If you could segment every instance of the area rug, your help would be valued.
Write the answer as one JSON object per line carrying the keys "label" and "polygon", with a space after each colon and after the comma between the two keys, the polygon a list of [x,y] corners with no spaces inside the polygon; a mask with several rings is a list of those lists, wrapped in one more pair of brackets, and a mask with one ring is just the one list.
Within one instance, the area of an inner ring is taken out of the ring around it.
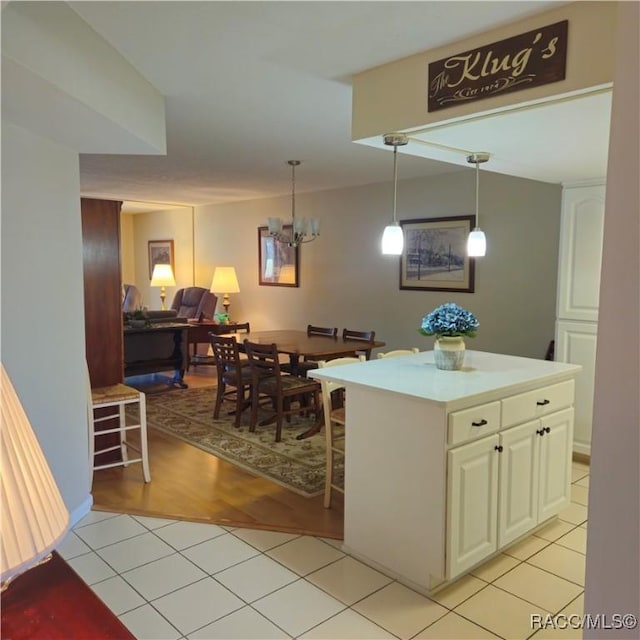
{"label": "area rug", "polygon": [[[234,426],[234,416],[228,414],[234,407],[233,403],[224,402],[220,414],[220,419],[214,420],[212,416],[215,402],[215,387],[201,387],[147,395],[147,418],[148,426],[162,431],[201,449],[209,452],[245,470],[273,481],[303,496],[312,497],[324,492],[325,472],[325,449],[323,432],[302,440],[296,440],[296,436],[312,426],[314,418],[291,416],[291,423],[283,422],[281,442],[275,443],[275,424],[258,426],[254,433],[249,432],[248,422],[250,410],[243,411],[241,425],[237,430]],[[335,476],[341,477],[343,472],[343,462],[336,460]],[[259,420],[268,414],[260,412]]]}

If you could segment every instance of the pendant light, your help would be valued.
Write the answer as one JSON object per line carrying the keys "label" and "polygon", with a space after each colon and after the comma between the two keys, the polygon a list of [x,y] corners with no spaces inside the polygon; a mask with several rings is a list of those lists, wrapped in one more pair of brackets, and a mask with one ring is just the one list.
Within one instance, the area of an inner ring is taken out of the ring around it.
{"label": "pendant light", "polygon": [[392,134],[386,134],[383,138],[385,145],[394,146],[394,180],[393,203],[393,217],[392,224],[385,227],[382,239],[382,253],[386,255],[402,255],[404,244],[404,239],[402,229],[398,223],[396,215],[397,187],[397,147],[406,145],[408,142],[408,137],[404,134],[394,133]]}
{"label": "pendant light", "polygon": [[484,233],[479,226],[479,165],[489,160],[490,154],[485,152],[477,152],[467,156],[467,162],[475,164],[476,168],[476,225],[469,235],[467,242],[467,252],[469,257],[481,257],[486,255],[486,238]]}

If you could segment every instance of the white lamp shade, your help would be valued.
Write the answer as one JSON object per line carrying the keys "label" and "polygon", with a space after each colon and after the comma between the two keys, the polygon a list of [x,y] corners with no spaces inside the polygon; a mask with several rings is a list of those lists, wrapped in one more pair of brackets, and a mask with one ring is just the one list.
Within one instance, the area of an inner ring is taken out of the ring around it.
{"label": "white lamp shade", "polygon": [[476,228],[468,235],[467,246],[467,252],[469,257],[481,257],[486,255],[486,238],[484,233],[480,228]]}
{"label": "white lamp shade", "polygon": [[234,267],[216,267],[215,270],[210,290],[215,293],[240,293],[239,285]]}
{"label": "white lamp shade", "polygon": [[175,286],[176,284],[172,268],[170,264],[155,264],[153,271],[150,286]]}
{"label": "white lamp shade", "polygon": [[397,224],[393,224],[385,227],[382,239],[382,253],[386,255],[402,255],[404,244],[404,240],[402,228]]}
{"label": "white lamp shade", "polygon": [[67,532],[69,524],[69,515],[38,442],[3,364],[1,370],[1,459],[2,463],[0,477],[2,506],[0,558],[2,583],[36,565],[58,545]]}

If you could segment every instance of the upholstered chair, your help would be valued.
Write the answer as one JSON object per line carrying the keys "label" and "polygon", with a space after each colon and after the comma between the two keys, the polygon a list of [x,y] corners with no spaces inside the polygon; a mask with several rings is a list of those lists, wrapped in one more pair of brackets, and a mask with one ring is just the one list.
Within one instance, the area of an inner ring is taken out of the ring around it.
{"label": "upholstered chair", "polygon": [[131,284],[122,284],[122,312],[131,312],[141,307],[142,305],[142,294],[136,286]]}
{"label": "upholstered chair", "polygon": [[191,318],[212,320],[217,304],[217,296],[206,288],[200,287],[189,287],[177,290],[170,308],[177,311],[178,317],[185,318]]}

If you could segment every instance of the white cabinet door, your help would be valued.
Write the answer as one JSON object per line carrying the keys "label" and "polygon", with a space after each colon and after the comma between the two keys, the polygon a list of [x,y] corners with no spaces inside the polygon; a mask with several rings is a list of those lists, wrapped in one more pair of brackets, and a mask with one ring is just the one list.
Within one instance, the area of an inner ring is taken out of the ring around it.
{"label": "white cabinet door", "polygon": [[600,275],[604,219],[605,186],[597,186],[567,188],[563,189],[562,204],[557,305],[557,316],[560,319],[590,321],[597,321],[598,315]]}
{"label": "white cabinet door", "polygon": [[539,438],[540,455],[539,494],[538,519],[541,522],[555,515],[570,504],[571,468],[573,432],[573,409],[566,409],[539,420],[544,435]]}
{"label": "white cabinet door", "polygon": [[498,435],[492,435],[449,451],[447,461],[447,526],[446,577],[450,579],[460,574],[494,552],[497,547],[497,509],[499,453],[497,449],[499,440]]}
{"label": "white cabinet door", "polygon": [[595,366],[597,339],[597,325],[593,323],[586,323],[558,321],[556,329],[556,361],[581,365],[583,369],[576,374],[575,385],[574,443],[573,448],[574,452],[590,455],[593,407]]}
{"label": "white cabinet door", "polygon": [[499,476],[500,480],[499,493],[498,548],[502,547],[535,527],[538,522],[539,446],[540,420],[535,420],[507,430],[500,435],[500,444],[502,448],[500,455]]}

